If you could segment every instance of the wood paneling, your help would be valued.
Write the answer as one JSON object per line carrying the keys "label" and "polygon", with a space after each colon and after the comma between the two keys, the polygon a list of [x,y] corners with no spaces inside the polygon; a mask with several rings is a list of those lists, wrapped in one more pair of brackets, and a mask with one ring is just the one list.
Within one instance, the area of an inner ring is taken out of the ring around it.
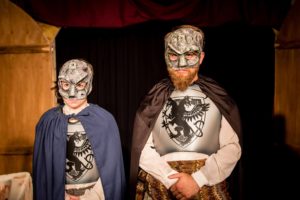
{"label": "wood paneling", "polygon": [[[1,162],[1,165],[10,165],[13,163],[19,166],[20,171],[28,167],[28,164],[24,165],[24,168],[19,164],[25,161],[22,157],[22,153],[27,159],[29,158],[27,148],[18,148],[25,151],[17,152],[17,157],[21,157],[17,162],[9,159],[10,157],[14,157],[12,152],[19,147],[32,147],[34,139],[34,131],[36,123],[43,112],[47,109],[54,106],[55,98],[54,91],[50,90],[54,85],[55,72],[52,53],[47,53],[29,54],[0,54],[0,78],[1,82],[0,91],[2,95],[0,102],[0,137],[6,139],[0,140],[0,146],[3,156],[7,155],[7,159],[11,162]],[[8,168],[4,166],[4,169],[14,170],[17,167]],[[7,152],[4,151],[6,148]]]}
{"label": "wood paneling", "polygon": [[285,120],[285,143],[291,147],[295,149],[300,153],[300,124],[299,126],[300,118],[300,71],[299,73],[300,65],[300,49],[276,49],[275,74],[275,89],[274,114],[282,116]]}
{"label": "wood paneling", "polygon": [[49,43],[48,39],[44,36],[43,31],[33,19],[25,12],[20,8],[8,0],[0,0],[0,46],[17,46],[24,45],[22,46],[33,45],[43,45]]}
{"label": "wood paneling", "polygon": [[294,1],[294,3],[277,34],[275,56],[275,86],[274,109],[275,116],[278,115],[284,120],[284,142],[293,149],[294,149],[300,154],[300,91],[300,34],[299,36],[300,30],[300,1]]}
{"label": "wood paneling", "polygon": [[8,0],[0,0],[0,83],[0,139],[0,174],[13,173],[23,171],[31,172],[33,144],[36,124],[43,113],[48,109],[56,105],[56,100],[54,92],[51,88],[53,87],[56,76],[54,39],[59,30],[59,28],[36,22],[22,10]]}

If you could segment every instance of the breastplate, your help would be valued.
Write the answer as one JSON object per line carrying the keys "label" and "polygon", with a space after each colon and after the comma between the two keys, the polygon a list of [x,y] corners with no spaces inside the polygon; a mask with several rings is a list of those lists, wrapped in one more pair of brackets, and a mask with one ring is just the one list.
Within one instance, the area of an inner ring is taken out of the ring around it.
{"label": "breastplate", "polygon": [[70,121],[68,125],[67,142],[66,175],[66,184],[77,184],[88,183],[96,181],[99,177],[99,175],[91,145],[87,137],[87,135],[80,121],[76,120]]}
{"label": "breastplate", "polygon": [[177,90],[173,91],[169,99],[168,99],[159,115],[152,131],[153,138],[153,142],[157,152],[161,155],[163,155],[174,152],[197,152],[207,154],[209,155],[215,152],[219,149],[219,134],[221,123],[221,113],[211,99],[204,94],[197,85],[193,85],[183,92]]}

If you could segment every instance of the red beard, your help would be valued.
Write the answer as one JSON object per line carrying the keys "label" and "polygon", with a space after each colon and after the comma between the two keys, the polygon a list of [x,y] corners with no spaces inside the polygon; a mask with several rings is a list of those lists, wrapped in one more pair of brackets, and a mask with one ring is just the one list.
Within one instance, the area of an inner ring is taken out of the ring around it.
{"label": "red beard", "polygon": [[179,73],[176,72],[176,70],[169,68],[168,69],[169,75],[176,89],[180,90],[181,91],[185,91],[192,83],[197,74],[198,74],[199,69],[198,67],[193,69],[196,69],[194,70],[187,70],[188,75],[183,75]]}

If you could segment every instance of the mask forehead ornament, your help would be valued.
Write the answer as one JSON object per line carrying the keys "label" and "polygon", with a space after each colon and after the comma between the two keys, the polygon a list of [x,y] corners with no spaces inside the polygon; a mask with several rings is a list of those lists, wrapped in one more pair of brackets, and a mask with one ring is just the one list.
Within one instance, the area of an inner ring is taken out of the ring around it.
{"label": "mask forehead ornament", "polygon": [[91,92],[92,88],[93,69],[91,64],[83,60],[76,59],[72,59],[63,64],[59,73],[58,80],[58,86],[60,95],[65,98],[73,98],[82,99],[86,98],[89,93]]}
{"label": "mask forehead ornament", "polygon": [[183,27],[172,32],[165,36],[165,60],[168,67],[176,69],[180,68],[191,67],[198,67],[197,63],[199,62],[201,52],[203,51],[204,35],[202,31],[194,29],[190,27]]}

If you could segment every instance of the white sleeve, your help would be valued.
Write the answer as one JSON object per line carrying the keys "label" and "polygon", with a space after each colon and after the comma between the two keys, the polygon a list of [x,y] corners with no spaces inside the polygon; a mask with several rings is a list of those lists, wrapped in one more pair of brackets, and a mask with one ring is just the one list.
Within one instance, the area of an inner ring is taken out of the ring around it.
{"label": "white sleeve", "polygon": [[168,176],[172,174],[178,173],[177,171],[173,170],[170,166],[156,151],[154,147],[152,135],[152,133],[151,133],[141,153],[140,161],[139,162],[139,166],[148,173],[155,177],[157,179],[169,189],[169,187],[173,185],[177,180],[178,179],[169,179]]}
{"label": "white sleeve", "polygon": [[239,139],[236,133],[232,128],[223,115],[222,117],[221,126],[219,138],[220,145],[220,149],[215,153],[210,155],[207,159],[204,166],[198,171],[192,174],[192,175],[200,187],[204,185],[213,185],[223,181],[231,174],[236,164],[241,156],[241,148],[239,143]]}

